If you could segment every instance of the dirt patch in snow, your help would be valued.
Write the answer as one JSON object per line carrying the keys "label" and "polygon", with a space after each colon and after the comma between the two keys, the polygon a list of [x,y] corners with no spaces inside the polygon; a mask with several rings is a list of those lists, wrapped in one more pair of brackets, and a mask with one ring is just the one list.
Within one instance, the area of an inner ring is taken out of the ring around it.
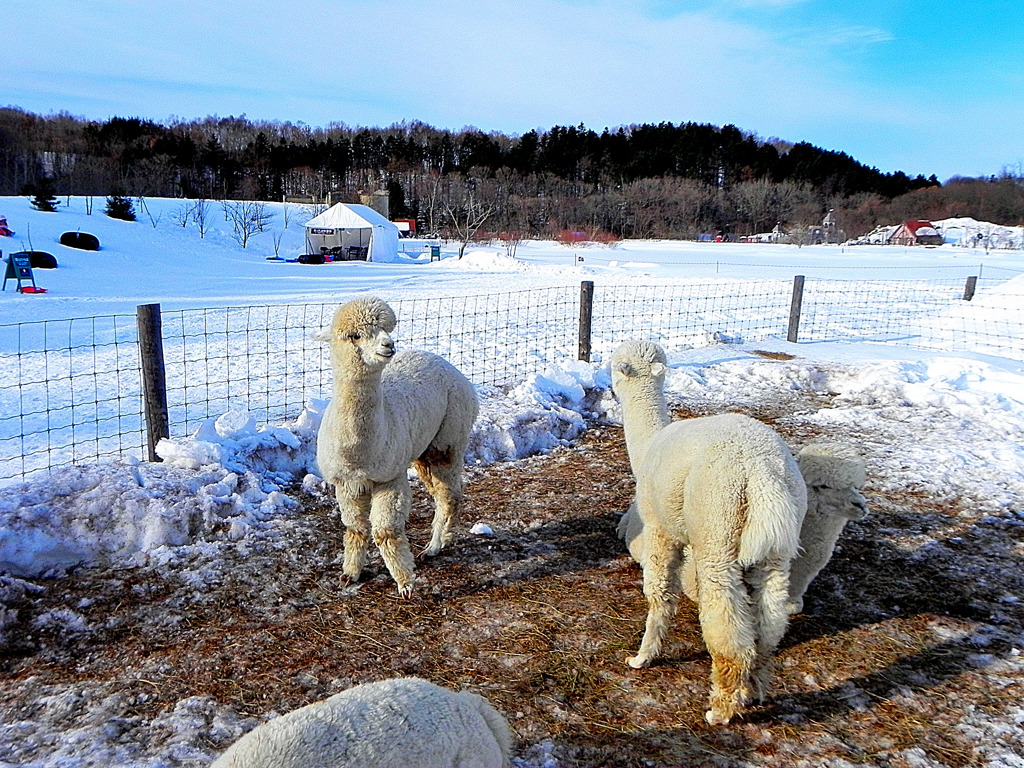
{"label": "dirt patch in snow", "polygon": [[[913,491],[882,497],[866,489],[873,515],[848,527],[835,558],[809,589],[805,614],[794,619],[780,650],[773,696],[729,727],[710,727],[704,721],[710,669],[693,605],[683,600],[661,660],[648,670],[631,670],[624,661],[638,646],[646,617],[640,571],[614,533],[634,489],[620,428],[601,425],[588,431],[577,445],[542,457],[471,471],[464,520],[453,546],[419,565],[414,597],[402,600],[375,552],[360,584],[341,585],[341,521],[328,499],[296,493],[306,512],[260,543],[225,546],[216,559],[182,556],[160,567],[118,571],[85,569],[26,591],[7,623],[0,686],[0,764],[55,765],[54,755],[92,750],[99,762],[201,766],[262,718],[319,700],[352,685],[397,675],[418,675],[452,688],[467,687],[484,694],[507,716],[517,738],[518,765],[572,765],[1010,765],[1021,752],[1022,660],[1024,519],[1017,513],[981,516],[947,499],[935,501]],[[795,446],[815,436],[788,405],[751,414],[775,424]],[[409,528],[414,547],[426,544],[432,509],[418,491]],[[469,535],[473,522],[487,523],[494,536]],[[69,747],[61,734],[74,734],[82,744]]]}

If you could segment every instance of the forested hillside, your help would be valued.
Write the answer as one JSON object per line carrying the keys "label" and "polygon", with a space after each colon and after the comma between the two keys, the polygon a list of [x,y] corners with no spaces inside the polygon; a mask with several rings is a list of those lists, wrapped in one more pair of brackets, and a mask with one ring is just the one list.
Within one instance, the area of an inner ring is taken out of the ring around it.
{"label": "forested hillside", "polygon": [[156,122],[129,117],[96,122],[64,114],[41,116],[9,106],[0,110],[0,195],[30,194],[43,185],[59,195],[132,195],[193,198],[280,200],[284,196],[312,196],[321,200],[358,201],[360,194],[387,191],[391,216],[415,218],[422,230],[442,233],[482,218],[483,230],[537,237],[575,229],[592,236],[685,238],[712,231],[740,236],[780,227],[790,232],[818,224],[831,208],[849,237],[900,219],[969,215],[1004,225],[1024,222],[1024,178],[1006,171],[1000,178],[939,180],[870,168],[844,153],[776,139],[765,140],[732,126],[661,123],[608,128],[599,133],[580,124],[512,136],[467,128],[453,132],[412,121],[383,128],[352,128],[339,123],[323,128],[234,117]]}

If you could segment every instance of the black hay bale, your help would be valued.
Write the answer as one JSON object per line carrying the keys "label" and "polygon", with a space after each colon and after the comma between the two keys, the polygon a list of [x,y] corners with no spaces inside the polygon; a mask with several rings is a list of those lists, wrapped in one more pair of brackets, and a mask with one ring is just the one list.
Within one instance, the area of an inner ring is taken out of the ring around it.
{"label": "black hay bale", "polygon": [[98,251],[100,248],[100,244],[98,238],[92,234],[81,232],[65,232],[60,237],[60,244],[78,249]]}
{"label": "black hay bale", "polygon": [[58,264],[56,258],[48,252],[34,251],[21,252],[17,255],[27,254],[30,258],[30,264],[33,269],[52,269],[57,268]]}
{"label": "black hay bale", "polygon": [[323,264],[327,262],[324,256],[319,254],[303,254],[298,257],[298,263],[309,264]]}

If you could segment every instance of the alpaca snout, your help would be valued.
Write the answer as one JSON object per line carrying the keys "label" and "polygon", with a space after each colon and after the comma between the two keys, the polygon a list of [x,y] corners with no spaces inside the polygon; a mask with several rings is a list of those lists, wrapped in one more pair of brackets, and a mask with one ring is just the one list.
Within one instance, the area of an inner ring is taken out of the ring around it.
{"label": "alpaca snout", "polygon": [[388,358],[393,357],[396,352],[395,345],[392,339],[388,338],[380,341],[378,349],[378,354],[383,357]]}

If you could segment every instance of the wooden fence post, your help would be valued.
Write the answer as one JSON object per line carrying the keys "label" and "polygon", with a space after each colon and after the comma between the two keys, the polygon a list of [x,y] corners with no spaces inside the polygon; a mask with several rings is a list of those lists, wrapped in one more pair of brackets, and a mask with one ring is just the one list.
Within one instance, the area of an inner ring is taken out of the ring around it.
{"label": "wooden fence post", "polygon": [[968,276],[966,279],[965,290],[964,288],[963,299],[965,301],[971,301],[975,293],[978,276]]}
{"label": "wooden fence post", "polygon": [[148,459],[153,462],[159,461],[156,451],[156,446],[160,439],[169,437],[169,421],[162,336],[162,324],[159,304],[147,304],[137,306],[137,322],[142,373],[144,417],[146,421],[147,435]]}
{"label": "wooden fence post", "polygon": [[802,299],[805,277],[797,274],[794,278],[791,305],[787,337],[787,341],[793,343],[797,342],[800,320],[802,304]]}
{"label": "wooden fence post", "polygon": [[580,295],[578,359],[587,362],[591,362],[591,338],[594,286],[593,281],[582,281]]}

